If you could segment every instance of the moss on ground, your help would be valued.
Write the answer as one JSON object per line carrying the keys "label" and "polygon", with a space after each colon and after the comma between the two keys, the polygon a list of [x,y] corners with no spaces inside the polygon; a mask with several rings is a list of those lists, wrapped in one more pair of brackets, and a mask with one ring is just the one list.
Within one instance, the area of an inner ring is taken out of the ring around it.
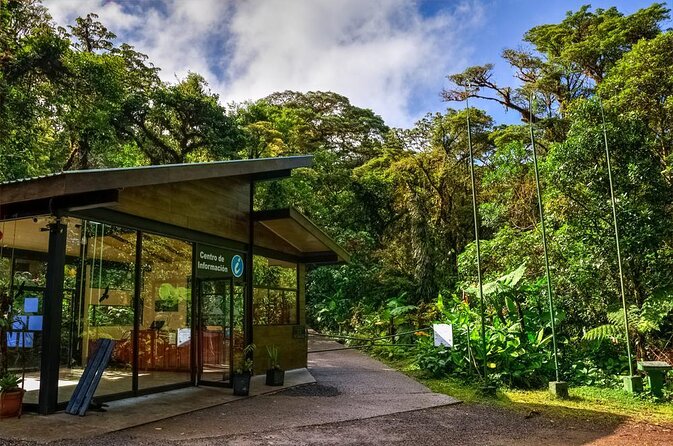
{"label": "moss on ground", "polygon": [[622,390],[591,387],[571,387],[569,391],[570,399],[557,399],[545,390],[523,390],[502,388],[498,389],[496,398],[488,397],[481,394],[478,384],[471,384],[450,378],[434,378],[426,376],[411,360],[393,360],[378,357],[390,365],[422,383],[435,392],[452,396],[470,404],[484,404],[527,413],[533,411],[542,412],[548,416],[559,418],[567,418],[580,417],[584,419],[594,416],[604,421],[611,419],[624,418],[637,422],[644,422],[656,424],[673,424],[673,402],[658,402],[646,395],[631,395]]}

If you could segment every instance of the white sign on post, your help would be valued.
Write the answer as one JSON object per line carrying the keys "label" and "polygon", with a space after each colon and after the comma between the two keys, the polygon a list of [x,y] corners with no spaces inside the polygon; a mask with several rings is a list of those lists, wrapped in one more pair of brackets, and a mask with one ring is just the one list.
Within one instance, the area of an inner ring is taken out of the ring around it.
{"label": "white sign on post", "polygon": [[438,347],[439,346],[453,347],[452,324],[433,324],[434,346]]}

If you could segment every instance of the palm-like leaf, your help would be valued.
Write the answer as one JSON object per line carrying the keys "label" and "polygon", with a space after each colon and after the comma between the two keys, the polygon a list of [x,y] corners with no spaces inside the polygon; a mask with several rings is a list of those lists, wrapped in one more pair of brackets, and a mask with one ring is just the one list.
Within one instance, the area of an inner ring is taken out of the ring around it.
{"label": "palm-like leaf", "polygon": [[587,331],[584,336],[584,339],[589,340],[594,340],[603,341],[611,339],[617,339],[623,337],[623,330],[616,325],[610,324],[605,324]]}

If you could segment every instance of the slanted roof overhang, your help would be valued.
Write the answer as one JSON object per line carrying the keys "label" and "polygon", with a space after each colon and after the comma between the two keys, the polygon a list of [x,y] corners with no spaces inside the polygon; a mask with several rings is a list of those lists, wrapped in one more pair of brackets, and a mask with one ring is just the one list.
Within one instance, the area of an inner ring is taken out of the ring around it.
{"label": "slanted roof overhang", "polygon": [[140,186],[146,186],[234,176],[249,176],[252,181],[288,177],[293,169],[311,166],[313,156],[293,156],[291,157],[269,158],[213,162],[148,166],[126,168],[67,171],[46,176],[2,183],[0,185],[0,205],[5,204],[50,199],[57,197],[70,197],[68,201],[75,202],[80,195]]}
{"label": "slanted roof overhang", "polygon": [[306,217],[294,208],[285,208],[253,212],[253,219],[256,223],[291,245],[299,251],[302,263],[317,264],[350,262],[350,254],[340,246],[317,226]]}
{"label": "slanted roof overhang", "polygon": [[[45,215],[72,215],[108,218],[118,223],[136,221],[146,227],[150,221],[196,231],[203,236],[211,235],[244,243],[239,234],[241,216],[249,214],[240,207],[241,199],[248,203],[247,192],[239,196],[244,183],[290,176],[292,169],[311,166],[312,156],[288,157],[186,164],[135,167],[131,168],[69,171],[51,175],[0,184],[0,221]],[[287,257],[287,261],[316,264],[349,262],[350,255],[306,217],[294,209],[287,208],[252,213],[255,224],[255,249],[273,256]],[[213,182],[219,187],[219,178],[237,177],[233,184],[239,189],[231,195],[238,217],[233,217],[223,210],[231,227],[219,224],[219,216],[210,212],[210,219],[191,218],[196,214],[188,197],[193,196],[196,184],[208,191]],[[171,215],[174,197],[176,209],[190,208],[189,216],[180,214],[176,220],[162,218],[166,198],[165,215]],[[213,232],[213,228],[222,226],[229,229],[228,234]],[[161,198],[145,207],[142,200],[154,199]],[[175,191],[185,191],[184,196]]]}

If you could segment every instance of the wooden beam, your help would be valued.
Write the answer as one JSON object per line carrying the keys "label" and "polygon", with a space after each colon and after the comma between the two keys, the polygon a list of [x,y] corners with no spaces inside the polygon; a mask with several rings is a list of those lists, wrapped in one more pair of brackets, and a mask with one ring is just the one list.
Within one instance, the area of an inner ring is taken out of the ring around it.
{"label": "wooden beam", "polygon": [[301,257],[301,263],[308,264],[331,264],[344,263],[347,261],[345,259],[341,258],[335,253],[331,251],[324,251],[326,252],[307,253]]}
{"label": "wooden beam", "polygon": [[192,242],[196,242],[219,246],[238,251],[244,253],[247,249],[247,244],[224,238],[214,235],[170,224],[159,222],[142,217],[136,216],[105,208],[99,208],[67,213],[65,215],[113,225],[117,225],[152,233],[158,234],[177,239]]}

